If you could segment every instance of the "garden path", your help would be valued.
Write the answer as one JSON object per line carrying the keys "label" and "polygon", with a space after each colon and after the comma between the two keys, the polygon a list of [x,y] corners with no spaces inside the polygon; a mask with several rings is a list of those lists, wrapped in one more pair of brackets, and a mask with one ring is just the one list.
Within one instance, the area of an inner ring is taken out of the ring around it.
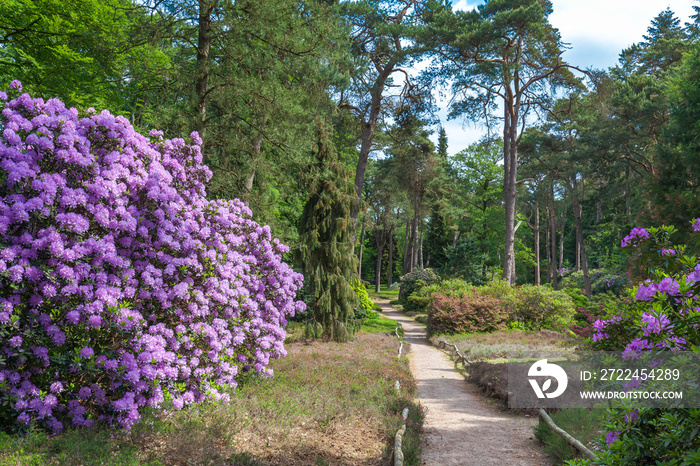
{"label": "garden path", "polygon": [[422,465],[438,466],[457,465],[542,466],[553,465],[552,460],[543,452],[534,437],[533,428],[537,421],[537,417],[526,417],[505,412],[489,403],[479,392],[477,388],[465,381],[463,376],[456,371],[450,357],[428,343],[424,326],[410,318],[392,310],[388,301],[378,301],[384,313],[402,324],[404,331],[404,338],[410,345],[409,359],[411,371],[417,382],[418,401],[426,408],[423,443]]}

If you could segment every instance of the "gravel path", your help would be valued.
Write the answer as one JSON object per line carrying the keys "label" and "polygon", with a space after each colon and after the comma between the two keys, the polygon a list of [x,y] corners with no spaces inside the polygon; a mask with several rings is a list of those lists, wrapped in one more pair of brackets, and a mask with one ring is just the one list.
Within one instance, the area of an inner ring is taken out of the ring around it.
{"label": "gravel path", "polygon": [[417,382],[419,402],[426,408],[426,417],[424,426],[423,465],[437,466],[458,465],[494,465],[505,466],[536,465],[548,466],[553,464],[534,438],[532,427],[538,422],[536,418],[510,414],[490,405],[479,392],[477,388],[468,383],[454,368],[454,364],[447,355],[428,343],[424,326],[401,314],[392,310],[387,301],[379,302],[386,315],[400,322],[405,330],[404,338],[410,345],[409,359],[411,371]]}

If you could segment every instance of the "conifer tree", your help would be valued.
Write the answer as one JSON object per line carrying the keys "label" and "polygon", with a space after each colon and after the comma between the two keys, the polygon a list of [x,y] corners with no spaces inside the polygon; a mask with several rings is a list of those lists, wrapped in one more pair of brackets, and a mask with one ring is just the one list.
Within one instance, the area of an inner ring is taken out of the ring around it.
{"label": "conifer tree", "polygon": [[313,302],[309,303],[313,320],[314,332],[325,340],[346,341],[353,329],[350,320],[354,317],[353,306],[357,299],[349,282],[356,268],[351,252],[351,202],[354,198],[354,191],[349,170],[339,161],[326,128],[319,123],[315,152],[315,165],[312,169],[307,184],[309,188],[307,200],[299,224],[299,253],[308,294],[313,297]]}

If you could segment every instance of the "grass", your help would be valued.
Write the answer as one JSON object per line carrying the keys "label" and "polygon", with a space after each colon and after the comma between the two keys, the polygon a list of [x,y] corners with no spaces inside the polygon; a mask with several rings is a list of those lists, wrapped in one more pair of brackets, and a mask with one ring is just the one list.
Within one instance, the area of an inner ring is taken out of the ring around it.
{"label": "grass", "polygon": [[[207,403],[158,417],[149,415],[129,433],[118,433],[108,430],[70,430],[52,438],[40,432],[21,437],[0,434],[0,464],[31,465],[68,465],[101,464],[117,465],[206,464],[228,465],[387,464],[395,433],[402,425],[401,411],[408,406],[411,413],[408,432],[404,438],[404,451],[408,459],[407,464],[420,464],[420,430],[422,415],[420,407],[413,403],[415,384],[407,368],[407,360],[396,358],[397,338],[363,331],[357,334],[351,342],[342,344],[313,341],[287,343],[288,356],[270,363],[275,375],[273,379],[251,378],[243,380],[228,404]],[[394,386],[397,379],[402,387],[398,394]]]}
{"label": "grass", "polygon": [[378,300],[394,300],[398,299],[399,293],[399,289],[390,289],[384,284],[380,284],[380,292],[376,293],[374,285],[370,285],[367,289],[368,293],[370,297],[373,301]]}
{"label": "grass", "polygon": [[[381,314],[373,311],[368,313],[368,318],[363,322],[362,331],[369,333],[387,333],[394,334],[397,327],[397,322],[394,320],[384,316]],[[403,328],[399,328],[399,334],[403,336]]]}
{"label": "grass", "polygon": [[[602,417],[604,409],[597,409],[570,408],[549,414],[556,425],[560,427],[579,441],[591,448],[591,443],[598,438],[603,427]],[[535,428],[535,437],[544,443],[546,452],[554,457],[560,463],[578,457],[578,451],[557,434],[545,422],[541,421]]]}
{"label": "grass", "polygon": [[505,330],[488,333],[475,333],[451,335],[436,335],[430,338],[432,343],[436,344],[438,340],[443,340],[448,343],[457,345],[462,353],[471,360],[480,361],[489,361],[507,359],[509,354],[521,350],[552,351],[560,351],[574,348],[579,344],[578,340],[563,334],[545,329],[538,332],[528,332],[517,330]]}

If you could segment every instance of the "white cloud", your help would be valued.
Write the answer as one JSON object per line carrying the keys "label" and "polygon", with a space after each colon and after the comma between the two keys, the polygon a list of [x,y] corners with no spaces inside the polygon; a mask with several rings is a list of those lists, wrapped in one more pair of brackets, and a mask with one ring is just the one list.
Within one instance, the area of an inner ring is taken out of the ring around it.
{"label": "white cloud", "polygon": [[[569,61],[584,66],[593,65],[600,68],[605,68],[615,65],[617,57],[623,49],[642,40],[654,17],[670,6],[683,25],[692,13],[692,2],[685,0],[668,0],[664,1],[652,0],[553,0],[553,12],[549,19],[552,25],[559,29],[563,41],[569,43],[572,48],[566,55]],[[576,60],[580,54],[582,60]]]}
{"label": "white cloud", "polygon": [[475,9],[478,2],[474,3],[476,2],[473,0],[458,0],[457,2],[453,4],[453,10],[469,11]]}

